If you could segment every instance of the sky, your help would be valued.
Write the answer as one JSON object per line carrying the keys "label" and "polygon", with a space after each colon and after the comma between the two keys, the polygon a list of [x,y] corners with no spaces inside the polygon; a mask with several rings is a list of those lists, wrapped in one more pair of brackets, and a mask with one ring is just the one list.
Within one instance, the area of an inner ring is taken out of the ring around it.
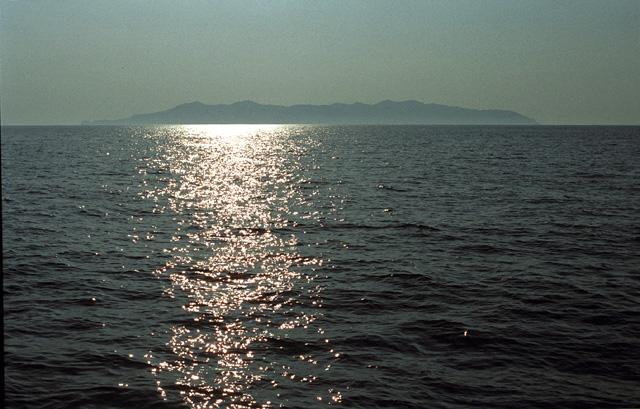
{"label": "sky", "polygon": [[425,0],[421,1],[333,0],[260,1],[88,0],[0,0],[0,110],[2,124],[77,124],[84,120],[111,119],[167,109],[192,100],[215,104],[249,100],[270,104],[379,102],[386,99],[423,101],[472,108],[513,110],[547,124],[640,124],[640,0]]}

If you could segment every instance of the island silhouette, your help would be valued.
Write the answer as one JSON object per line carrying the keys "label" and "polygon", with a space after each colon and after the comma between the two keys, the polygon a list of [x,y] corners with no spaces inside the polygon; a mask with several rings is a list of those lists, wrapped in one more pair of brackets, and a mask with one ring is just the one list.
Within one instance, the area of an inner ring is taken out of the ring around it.
{"label": "island silhouette", "polygon": [[513,111],[493,109],[481,110],[430,103],[423,103],[415,100],[399,101],[385,100],[375,104],[354,103],[350,104],[338,103],[327,105],[298,104],[289,106],[260,104],[252,101],[242,101],[230,104],[207,105],[200,102],[185,103],[164,111],[134,115],[127,118],[111,120],[84,121],[82,125],[136,125],[159,124],[331,124],[393,124],[472,125],[487,124],[505,125],[509,124],[520,125],[537,124],[535,120]]}

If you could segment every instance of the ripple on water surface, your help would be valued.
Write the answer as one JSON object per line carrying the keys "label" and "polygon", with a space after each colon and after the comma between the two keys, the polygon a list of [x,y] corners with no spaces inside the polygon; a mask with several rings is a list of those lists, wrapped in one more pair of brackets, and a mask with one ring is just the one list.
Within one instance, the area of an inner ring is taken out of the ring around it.
{"label": "ripple on water surface", "polygon": [[219,126],[115,127],[2,127],[2,155],[6,402],[8,407],[319,407],[329,405],[352,407],[638,407],[640,286],[638,277],[640,221],[640,130],[636,127],[352,127],[223,125]]}

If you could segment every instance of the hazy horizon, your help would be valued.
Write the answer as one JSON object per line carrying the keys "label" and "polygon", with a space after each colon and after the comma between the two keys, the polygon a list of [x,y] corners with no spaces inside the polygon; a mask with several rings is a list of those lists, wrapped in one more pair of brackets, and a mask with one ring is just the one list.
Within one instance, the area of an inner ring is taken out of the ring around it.
{"label": "hazy horizon", "polygon": [[475,109],[511,110],[535,119],[541,124],[640,124],[640,1],[608,1],[437,1],[390,3],[378,1],[320,2],[303,1],[169,2],[140,3],[117,1],[20,2],[0,0],[0,105],[2,125],[77,124],[86,120],[114,119],[165,110],[184,103],[227,104],[246,100],[275,105],[354,103],[374,104],[383,100],[410,100]]}
{"label": "hazy horizon", "polygon": [[[186,105],[192,103],[200,103],[211,106],[216,105],[231,105],[243,102],[253,102],[262,105],[289,107],[303,105],[309,105],[322,106],[338,104],[343,104],[347,105],[360,104],[374,105],[386,101],[398,102],[417,101],[426,104],[432,104],[463,108],[470,108],[465,106],[445,104],[441,104],[437,102],[412,100],[393,100],[385,99],[368,103],[360,101],[346,102],[337,101],[320,104],[307,103],[303,102],[298,103],[282,104],[256,101],[252,99],[247,99],[229,102],[209,103],[197,100],[187,101],[171,106],[161,108],[156,111],[134,112],[122,116],[118,118],[88,118],[82,119],[77,122],[35,123],[8,123],[2,119],[1,126],[95,126],[91,124],[85,122],[95,122],[124,119],[135,116],[157,113],[170,110],[181,105]],[[640,121],[626,123],[618,122],[605,123],[597,122],[544,122],[520,112],[508,108],[482,107],[470,109],[483,110],[498,110],[511,111],[515,113],[524,115],[536,121],[536,123],[530,124],[477,124],[477,126],[640,126]],[[430,124],[426,123],[421,125],[427,126],[455,126],[455,124]],[[232,125],[229,123],[211,123],[211,125]],[[460,124],[460,126],[472,126],[475,124]],[[327,125],[341,125],[339,124],[328,123]],[[389,123],[389,125],[401,125],[399,124]],[[94,124],[99,126],[104,126],[104,124]],[[185,124],[176,123],[176,125],[187,125]],[[308,123],[299,123],[303,126]],[[419,125],[421,124],[406,124],[409,125]],[[241,125],[246,123],[237,123]],[[379,125],[386,125],[382,123]]]}
{"label": "hazy horizon", "polygon": [[640,320],[640,245],[640,0],[0,0],[0,125],[5,342],[5,405],[8,409],[127,408],[443,408],[639,407]]}

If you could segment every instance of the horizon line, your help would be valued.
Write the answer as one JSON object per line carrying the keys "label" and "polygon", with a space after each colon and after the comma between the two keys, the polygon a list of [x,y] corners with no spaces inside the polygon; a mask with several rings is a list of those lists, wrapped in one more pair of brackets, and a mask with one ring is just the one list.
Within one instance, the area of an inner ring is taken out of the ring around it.
{"label": "horizon line", "polygon": [[216,125],[253,125],[257,126],[264,125],[279,125],[283,126],[287,125],[306,126],[409,126],[417,126],[434,127],[438,126],[455,127],[471,126],[488,127],[521,127],[586,126],[597,126],[601,127],[612,126],[629,127],[640,126],[640,122],[636,123],[548,123],[522,124],[475,124],[471,123],[467,124],[423,124],[409,123],[405,124],[399,123],[365,123],[346,123],[342,124],[330,123],[166,123],[144,124],[93,124],[71,123],[16,123],[4,124],[0,122],[0,126],[5,127],[53,127],[57,126],[76,127],[141,127],[164,126]]}

